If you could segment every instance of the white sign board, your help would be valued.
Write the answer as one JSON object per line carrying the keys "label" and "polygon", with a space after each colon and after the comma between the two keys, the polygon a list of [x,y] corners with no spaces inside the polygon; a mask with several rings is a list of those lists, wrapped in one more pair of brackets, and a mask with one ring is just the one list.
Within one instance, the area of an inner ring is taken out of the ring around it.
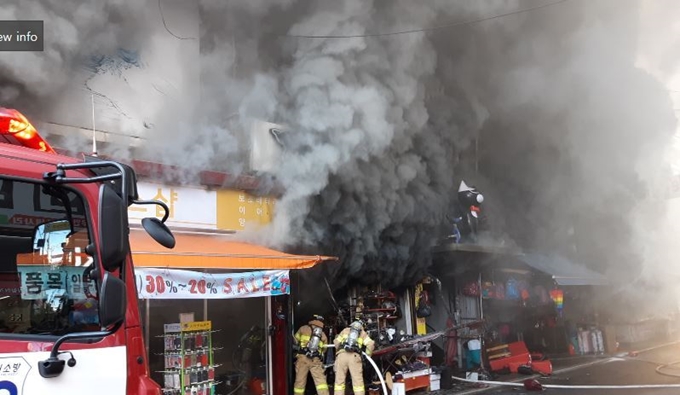
{"label": "white sign board", "polygon": [[230,299],[284,295],[290,293],[290,279],[288,270],[280,270],[258,271],[239,273],[227,273],[213,274],[194,271],[169,269],[149,268],[136,268],[135,273],[139,299]]}
{"label": "white sign board", "polygon": [[[173,186],[144,182],[138,182],[138,191],[140,200],[158,200],[164,202],[171,211],[166,224],[171,227],[206,229],[217,229],[217,197],[216,192],[200,188]],[[139,224],[144,217],[155,217],[162,219],[165,211],[158,205],[132,205],[128,211],[130,224]]]}

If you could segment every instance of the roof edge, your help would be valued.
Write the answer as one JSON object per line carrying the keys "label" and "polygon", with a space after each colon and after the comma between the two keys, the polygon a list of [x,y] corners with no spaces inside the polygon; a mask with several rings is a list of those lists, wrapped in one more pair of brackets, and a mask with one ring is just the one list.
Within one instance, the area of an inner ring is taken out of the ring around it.
{"label": "roof edge", "polygon": [[[242,190],[261,196],[267,195],[271,196],[280,197],[285,190],[281,184],[264,175],[242,174],[237,174],[208,170],[198,171],[198,181],[189,185],[204,186],[210,188],[222,188]],[[188,172],[188,169],[180,167],[156,162],[134,159],[130,161],[126,161],[103,155],[99,155],[103,159],[118,160],[132,167],[136,172],[138,177],[155,181],[180,181],[178,176],[172,176]],[[62,156],[73,158],[73,152],[60,147],[54,147],[55,151]],[[85,156],[90,154],[79,152],[75,156]]]}

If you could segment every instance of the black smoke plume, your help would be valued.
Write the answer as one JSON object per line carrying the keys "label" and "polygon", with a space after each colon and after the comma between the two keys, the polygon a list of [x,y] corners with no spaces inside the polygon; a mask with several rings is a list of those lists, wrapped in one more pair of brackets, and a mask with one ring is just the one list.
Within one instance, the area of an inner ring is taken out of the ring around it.
{"label": "black smoke plume", "polygon": [[[492,237],[527,248],[560,253],[605,271],[636,277],[646,257],[638,242],[648,226],[633,219],[632,212],[657,191],[658,180],[669,176],[661,152],[669,145],[676,124],[666,86],[637,65],[642,2],[609,0],[525,1],[377,0],[309,1],[199,1],[200,33],[197,61],[200,66],[200,99],[189,108],[196,123],[175,122],[176,106],[168,106],[162,129],[153,130],[142,154],[176,164],[238,171],[244,168],[243,143],[248,137],[243,119],[257,118],[282,124],[290,129],[281,165],[273,175],[287,190],[279,200],[273,225],[248,236],[274,247],[339,256],[342,262],[333,269],[335,287],[357,282],[399,285],[417,280],[432,263],[431,247],[444,234],[441,228],[451,210],[461,178],[484,192]],[[119,0],[115,7],[79,6],[93,15],[93,21],[64,22],[63,16],[76,14],[75,2],[23,1],[0,6],[4,14],[21,6],[26,17],[62,15],[64,33],[46,24],[48,34],[74,37],[69,44],[48,43],[45,54],[25,54],[21,60],[0,55],[2,102],[41,103],[35,111],[46,111],[81,54],[142,32],[135,1]],[[672,55],[664,56],[663,70],[672,69]],[[27,70],[19,67],[35,57],[37,61]],[[476,167],[469,162],[476,145]]]}

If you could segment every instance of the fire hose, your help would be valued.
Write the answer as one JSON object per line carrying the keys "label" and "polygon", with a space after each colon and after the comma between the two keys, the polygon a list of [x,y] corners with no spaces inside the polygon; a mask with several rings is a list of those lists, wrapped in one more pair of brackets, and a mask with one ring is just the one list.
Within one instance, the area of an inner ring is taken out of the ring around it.
{"label": "fire hose", "polygon": [[[522,387],[533,390],[546,389],[639,389],[680,388],[680,384],[644,384],[622,385],[570,385],[542,384],[531,378],[527,378],[523,383],[513,383],[485,380],[475,380],[463,379],[458,377],[452,376],[453,380],[474,384],[484,384],[494,386],[501,386]],[[639,359],[635,358],[636,361],[649,363],[656,366],[655,372],[662,375],[676,378],[680,377],[680,374],[661,371],[672,366],[680,365],[680,360],[662,364],[656,362],[643,359]],[[651,350],[657,346],[649,349],[629,353],[629,355],[637,356],[638,353]],[[680,340],[659,346],[662,347],[680,343]],[[624,356],[622,355],[616,357],[603,361],[610,362]],[[535,386],[531,382],[535,382]]]}
{"label": "fire hose", "polygon": [[[680,374],[676,373],[664,372],[663,369],[668,369],[674,366],[680,365],[680,360],[668,363],[662,364],[658,362],[641,359],[631,359],[632,360],[648,363],[656,366],[655,369],[655,373],[669,377],[680,378]],[[677,368],[672,370],[678,370]]]}
{"label": "fire hose", "polygon": [[[646,359],[630,358],[632,356],[636,357],[640,352],[649,351],[650,349],[638,351],[628,353],[628,359],[651,364],[655,365],[655,373],[665,376],[669,377],[680,378],[680,373],[663,372],[664,369],[668,369],[674,366],[680,365],[680,360],[667,363],[662,363],[655,361],[651,361]],[[659,346],[662,347],[673,345],[680,343],[680,341],[675,341]],[[672,370],[678,370],[677,368]]]}
{"label": "fire hose", "polygon": [[656,373],[666,376],[672,377],[676,377],[676,378],[680,377],[680,374],[675,373],[677,374],[666,372],[662,372],[662,370],[670,367],[673,366],[680,364],[680,361],[675,361],[670,363],[657,366],[655,370]]}
{"label": "fire hose", "polygon": [[[665,369],[668,369],[674,366],[680,365],[680,361],[675,361],[668,363],[662,364],[658,362],[641,359],[631,359],[632,360],[648,363],[655,366],[655,373],[665,376],[669,377],[680,378],[680,373],[676,373],[666,372],[662,371]],[[672,370],[678,370],[677,368]]]}
{"label": "fire hose", "polygon": [[362,351],[362,353],[373,367],[375,370],[380,380],[383,390],[384,395],[388,395],[389,393],[387,390],[386,384],[384,380],[383,376],[379,369],[377,365],[369,355]]}
{"label": "fire hose", "polygon": [[[651,384],[629,385],[567,385],[545,384],[541,384],[541,388],[552,389],[650,389],[673,388],[680,388],[680,384]],[[453,376],[453,380],[475,384],[483,384],[499,386],[525,387],[525,383],[512,383],[496,381],[478,380],[472,380],[464,379]]]}

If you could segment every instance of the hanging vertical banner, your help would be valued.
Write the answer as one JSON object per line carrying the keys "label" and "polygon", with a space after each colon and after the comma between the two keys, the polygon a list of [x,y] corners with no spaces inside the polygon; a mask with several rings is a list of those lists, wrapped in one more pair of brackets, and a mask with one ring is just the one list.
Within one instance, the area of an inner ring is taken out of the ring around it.
{"label": "hanging vertical banner", "polygon": [[240,273],[225,273],[213,274],[194,271],[156,268],[135,268],[135,274],[139,298],[144,299],[228,299],[273,296],[290,294],[290,279],[288,270],[257,271]]}

